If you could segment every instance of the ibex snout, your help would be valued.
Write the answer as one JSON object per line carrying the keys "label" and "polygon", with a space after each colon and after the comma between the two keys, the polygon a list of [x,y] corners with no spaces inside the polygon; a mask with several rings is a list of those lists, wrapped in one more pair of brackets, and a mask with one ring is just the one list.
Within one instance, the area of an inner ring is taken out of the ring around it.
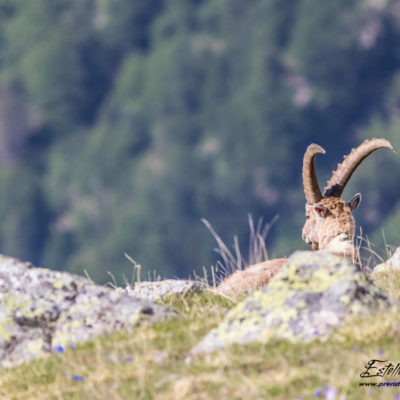
{"label": "ibex snout", "polygon": [[307,203],[305,207],[306,221],[302,231],[302,238],[307,244],[311,244],[312,248],[314,251],[319,249],[320,236],[320,232],[323,221],[327,213],[327,207],[320,203]]}

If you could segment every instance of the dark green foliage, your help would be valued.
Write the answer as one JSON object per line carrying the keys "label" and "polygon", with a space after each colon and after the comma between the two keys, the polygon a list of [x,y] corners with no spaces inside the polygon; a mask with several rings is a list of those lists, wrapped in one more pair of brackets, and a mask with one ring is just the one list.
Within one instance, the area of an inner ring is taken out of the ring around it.
{"label": "dark green foliage", "polygon": [[0,244],[3,252],[11,255],[18,256],[24,259],[28,259],[36,263],[40,262],[41,256],[41,250],[47,237],[48,226],[46,222],[49,218],[48,211],[40,184],[39,176],[28,168],[21,166],[8,166],[0,169],[0,191],[2,194],[0,201],[0,212],[2,216],[0,239]]}
{"label": "dark green foliage", "polygon": [[[375,4],[355,1],[322,2],[317,0],[134,0],[38,0],[34,2],[0,0],[0,166],[1,210],[5,220],[0,229],[0,250],[52,267],[65,268],[81,273],[85,267],[96,281],[108,281],[107,270],[113,271],[118,279],[131,274],[131,266],[122,253],[128,252],[142,267],[142,279],[155,270],[163,276],[185,276],[217,262],[212,237],[199,220],[206,218],[228,244],[236,233],[241,243],[248,239],[247,214],[269,220],[279,213],[280,218],[267,240],[273,255],[285,255],[302,246],[300,231],[304,218],[300,168],[303,152],[310,142],[320,143],[329,152],[318,160],[321,183],[344,154],[366,137],[387,137],[399,149],[398,133],[400,56],[397,44],[400,37],[398,16],[391,2],[380,8]],[[387,227],[391,243],[399,245],[394,220],[398,221],[399,198],[397,188],[399,160],[385,151],[371,157],[355,175],[345,195],[351,197],[350,191],[363,191],[365,201],[355,217],[367,233],[380,232],[381,226]]]}

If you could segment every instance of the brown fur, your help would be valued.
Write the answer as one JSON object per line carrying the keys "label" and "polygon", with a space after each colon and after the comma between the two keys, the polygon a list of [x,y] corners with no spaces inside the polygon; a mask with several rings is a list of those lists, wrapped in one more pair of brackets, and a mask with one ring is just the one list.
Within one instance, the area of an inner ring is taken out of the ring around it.
{"label": "brown fur", "polygon": [[253,291],[267,283],[281,268],[287,259],[285,258],[279,258],[265,261],[260,263],[249,266],[247,269],[236,271],[219,284],[216,291],[220,294],[227,295],[247,293]]}
{"label": "brown fur", "polygon": [[[356,264],[360,265],[358,252],[354,245],[355,222],[350,205],[340,198],[323,198],[319,203],[306,203],[306,221],[302,233],[303,238],[305,242],[311,244],[314,251],[326,251],[346,257]],[[250,266],[244,270],[238,270],[221,282],[217,288],[217,293],[226,295],[239,294],[251,292],[264,285],[281,269],[287,259],[284,258],[270,260]]]}
{"label": "brown fur", "polygon": [[323,198],[319,203],[307,203],[305,207],[306,209],[306,221],[302,233],[303,240],[307,243],[311,244],[313,250],[326,250],[346,257],[350,259],[355,263],[358,259],[354,246],[355,221],[349,204],[339,198]]}

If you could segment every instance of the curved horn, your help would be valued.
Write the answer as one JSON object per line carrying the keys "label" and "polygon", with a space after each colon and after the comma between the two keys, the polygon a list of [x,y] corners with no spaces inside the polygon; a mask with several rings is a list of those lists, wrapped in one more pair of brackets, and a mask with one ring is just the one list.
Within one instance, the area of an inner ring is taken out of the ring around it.
{"label": "curved horn", "polygon": [[325,154],[326,152],[322,147],[316,144],[310,144],[307,149],[304,155],[303,162],[303,167],[302,171],[303,183],[304,191],[307,202],[311,202],[314,203],[318,202],[322,199],[322,195],[319,186],[316,174],[315,163],[315,158],[316,154]]}
{"label": "curved horn", "polygon": [[370,154],[377,149],[385,147],[393,150],[393,147],[388,140],[381,138],[374,138],[370,140],[366,140],[356,148],[351,151],[349,155],[345,156],[343,162],[339,164],[337,170],[333,172],[331,177],[324,189],[324,197],[340,197],[345,187],[351,176],[361,162]]}

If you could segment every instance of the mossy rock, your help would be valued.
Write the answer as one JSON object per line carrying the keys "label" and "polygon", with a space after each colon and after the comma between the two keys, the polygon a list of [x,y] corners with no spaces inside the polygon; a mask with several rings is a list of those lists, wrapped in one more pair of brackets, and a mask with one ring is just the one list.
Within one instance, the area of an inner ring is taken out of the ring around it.
{"label": "mossy rock", "polygon": [[177,311],[150,301],[131,297],[127,293],[96,285],[85,278],[67,273],[34,267],[29,263],[25,263],[13,258],[0,255],[0,367],[14,366],[47,354],[54,349],[61,349],[67,346],[89,340],[96,336],[125,328],[132,329],[142,322],[154,322],[178,316]]}
{"label": "mossy rock", "polygon": [[192,354],[213,351],[234,343],[247,343],[257,341],[264,343],[272,339],[285,339],[295,342],[305,342],[317,339],[326,339],[336,327],[342,325],[354,316],[367,316],[391,307],[392,303],[380,289],[373,285],[362,271],[347,260],[333,254],[321,252],[295,252],[284,266],[267,285],[252,294],[230,311],[220,325],[205,336],[201,342],[192,349]]}

